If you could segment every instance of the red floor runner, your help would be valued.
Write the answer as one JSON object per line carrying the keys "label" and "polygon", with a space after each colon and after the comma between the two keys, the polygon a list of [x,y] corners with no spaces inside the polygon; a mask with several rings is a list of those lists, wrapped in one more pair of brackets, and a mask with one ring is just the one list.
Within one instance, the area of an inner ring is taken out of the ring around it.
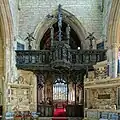
{"label": "red floor runner", "polygon": [[[67,118],[65,118],[66,117],[66,110],[62,108],[58,108],[54,110],[54,118],[52,120],[69,120]],[[64,118],[59,118],[59,117],[64,117]],[[57,118],[58,117],[58,118]]]}

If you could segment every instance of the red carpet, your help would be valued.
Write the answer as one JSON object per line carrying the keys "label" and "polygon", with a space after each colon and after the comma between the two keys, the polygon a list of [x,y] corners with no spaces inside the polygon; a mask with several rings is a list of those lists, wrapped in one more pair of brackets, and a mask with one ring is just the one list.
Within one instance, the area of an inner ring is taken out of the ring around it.
{"label": "red carpet", "polygon": [[[61,108],[58,108],[54,110],[54,118],[51,120],[68,120],[66,117],[66,113],[65,109]],[[65,117],[63,118],[58,118],[60,117]]]}

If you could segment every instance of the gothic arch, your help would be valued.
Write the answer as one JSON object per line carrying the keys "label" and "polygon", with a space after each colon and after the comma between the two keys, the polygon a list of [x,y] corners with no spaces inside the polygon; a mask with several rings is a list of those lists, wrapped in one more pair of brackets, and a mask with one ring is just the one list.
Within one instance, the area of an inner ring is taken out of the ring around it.
{"label": "gothic arch", "polygon": [[[87,44],[85,43],[86,31],[82,24],[80,22],[74,15],[67,11],[63,9],[62,8],[62,12],[63,16],[67,16],[63,18],[63,21],[68,24],[70,24],[70,25],[74,31],[75,31],[78,36],[79,40],[81,40],[81,43],[83,47],[83,49],[87,47],[88,48]],[[47,18],[41,23],[39,23],[35,30],[34,35],[36,39],[36,44],[35,48],[38,49],[39,49],[40,41],[45,33],[51,25],[55,24],[57,22],[56,18],[49,19]],[[56,16],[57,14],[57,9],[53,14],[53,16]]]}
{"label": "gothic arch", "polygon": [[6,61],[9,56],[9,60],[10,58],[11,52],[11,45],[13,38],[12,23],[12,16],[10,12],[9,3],[9,1],[7,0],[1,0],[0,3],[0,17],[1,15],[0,20],[0,27],[1,31],[0,35],[1,33],[0,37],[1,35],[1,40],[0,40],[2,44],[2,51],[4,52],[2,52],[4,55],[4,59],[3,57],[4,61],[4,72],[6,73],[8,71],[7,64],[11,65],[10,64],[11,61],[10,60],[8,61]]}
{"label": "gothic arch", "polygon": [[7,80],[11,78],[11,77],[7,75],[10,75],[10,71],[11,61],[10,56],[11,58],[11,44],[13,36],[11,35],[13,35],[12,32],[13,34],[12,29],[12,17],[10,11],[9,5],[9,1],[7,0],[0,0],[0,70],[1,68],[0,73],[0,83],[1,93],[4,93],[1,95],[3,95],[2,98],[2,103],[4,107],[3,110],[4,114],[6,110],[5,109],[5,105],[4,98],[6,97],[3,97],[7,95],[3,94],[6,93],[3,91],[7,89],[3,87],[5,86],[4,84],[5,80],[7,83]]}
{"label": "gothic arch", "polygon": [[109,17],[108,26],[108,31],[107,35],[108,41],[108,47],[111,47],[115,45],[119,45],[120,43],[120,31],[119,33],[120,29],[120,0],[113,0],[112,3],[112,4]]}

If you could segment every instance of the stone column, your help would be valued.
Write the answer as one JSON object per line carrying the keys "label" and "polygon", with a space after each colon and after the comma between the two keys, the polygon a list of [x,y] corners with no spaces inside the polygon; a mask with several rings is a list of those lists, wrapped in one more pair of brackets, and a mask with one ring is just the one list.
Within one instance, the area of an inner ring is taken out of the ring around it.
{"label": "stone column", "polygon": [[36,105],[34,105],[35,109],[35,111],[37,111],[37,107],[39,102],[40,102],[40,96],[41,98],[40,93],[38,86],[39,77],[37,73],[35,73],[34,76],[34,78],[32,82],[33,82],[34,87],[33,96],[33,101],[35,102],[32,102]]}
{"label": "stone column", "polygon": [[112,78],[116,78],[117,77],[118,63],[118,47],[117,43],[113,43],[112,46],[109,47],[108,50],[107,54],[108,58],[109,72],[109,76]]}
{"label": "stone column", "polygon": [[112,49],[112,77],[115,78],[117,77],[118,63],[118,48],[117,43],[114,43]]}
{"label": "stone column", "polygon": [[108,48],[107,55],[107,60],[109,67],[109,76],[112,77],[112,56],[111,58],[112,54],[112,49],[110,48]]}

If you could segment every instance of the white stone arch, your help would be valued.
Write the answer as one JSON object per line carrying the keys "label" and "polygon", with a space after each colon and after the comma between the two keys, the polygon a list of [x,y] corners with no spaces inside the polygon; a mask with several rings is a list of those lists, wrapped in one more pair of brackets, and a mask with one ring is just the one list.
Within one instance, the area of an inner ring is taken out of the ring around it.
{"label": "white stone arch", "polygon": [[112,3],[110,11],[108,23],[107,34],[108,50],[108,54],[110,57],[108,58],[109,62],[108,65],[109,63],[109,75],[112,77],[117,77],[118,61],[118,52],[120,45],[120,0],[113,0]]}
{"label": "white stone arch", "polygon": [[3,114],[4,113],[6,112],[6,84],[8,81],[8,79],[11,79],[11,60],[12,62],[11,58],[12,52],[11,46],[13,41],[13,31],[12,24],[13,26],[12,19],[12,14],[11,16],[9,1],[7,0],[0,0],[0,45],[1,43],[0,52],[4,55],[0,56],[0,65],[2,65],[3,71],[0,71],[0,81],[1,93],[3,93],[2,96]]}
{"label": "white stone arch", "polygon": [[107,34],[108,42],[108,47],[112,47],[117,45],[118,48],[120,45],[120,31],[119,33],[120,29],[120,0],[113,0],[112,3],[112,4],[109,17],[108,24]]}
{"label": "white stone arch", "polygon": [[[65,17],[63,17],[63,21],[68,24],[70,24],[70,25],[72,28],[76,33],[78,37],[81,42],[83,49],[86,48],[84,49],[88,48],[88,44],[86,44],[85,40],[86,34],[87,36],[85,28],[83,26],[80,22],[74,15],[67,11],[63,9],[62,8],[62,12],[63,16],[67,16]],[[57,22],[57,19],[55,18],[50,19],[46,18],[44,21],[38,24],[34,32],[34,36],[36,39],[35,48],[38,49],[39,49],[40,41],[45,33],[48,29],[49,28],[55,23]],[[58,12],[57,11],[56,9],[53,14],[51,15],[56,16]]]}
{"label": "white stone arch", "polygon": [[13,29],[12,14],[11,16],[9,1],[7,0],[0,0],[0,21],[1,37],[1,41],[3,41],[2,44],[3,44],[4,60],[4,66],[5,70],[4,68],[4,73],[8,72],[9,69],[6,67],[10,67],[11,62],[10,57],[12,53],[11,54],[11,49],[13,42],[13,37],[14,39],[13,34]]}

